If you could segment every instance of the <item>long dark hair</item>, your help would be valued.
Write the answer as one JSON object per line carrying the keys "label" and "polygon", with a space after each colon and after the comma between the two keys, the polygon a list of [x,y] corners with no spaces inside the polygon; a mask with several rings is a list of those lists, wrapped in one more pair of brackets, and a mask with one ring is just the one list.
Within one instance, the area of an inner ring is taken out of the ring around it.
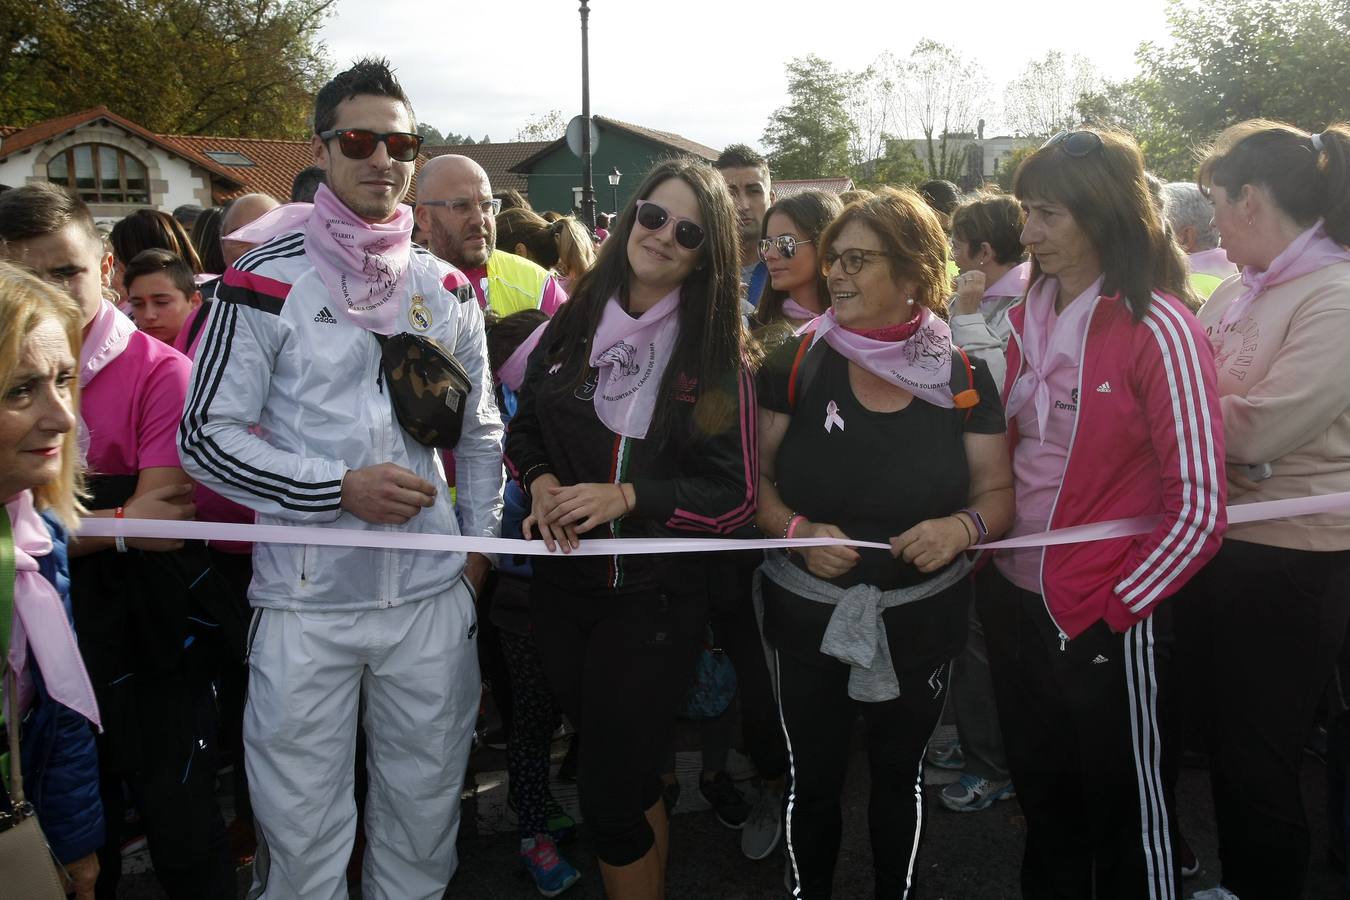
{"label": "long dark hair", "polygon": [[[819,238],[831,221],[843,211],[843,204],[836,195],[822,191],[808,190],[780,200],[769,207],[762,222],[761,237],[768,237],[768,220],[775,213],[785,216],[802,232],[803,238],[817,241],[813,245],[818,256],[825,251],[819,244]],[[786,291],[776,290],[770,284],[765,287],[756,309],[755,318],[760,325],[767,325],[783,319],[782,307],[789,295]],[[820,302],[829,305],[829,293],[827,281],[821,269],[816,266],[817,297]]]}
{"label": "long dark hair", "polygon": [[556,394],[570,393],[587,380],[592,340],[609,297],[616,296],[627,306],[631,273],[627,252],[629,237],[636,225],[636,199],[646,199],[667,179],[678,178],[691,188],[697,198],[706,237],[699,250],[698,263],[680,288],[679,337],[673,356],[667,366],[649,434],[662,443],[673,434],[675,381],[681,375],[698,379],[700,405],[709,394],[708,387],[751,363],[739,309],[738,239],[733,204],[724,182],[712,167],[702,161],[681,157],[656,164],[618,219],[603,245],[595,265],[579,279],[569,300],[556,313],[542,341],[551,360],[561,366],[558,377],[545,382]]}
{"label": "long dark hair", "polygon": [[1280,209],[1301,226],[1308,227],[1319,218],[1323,218],[1328,235],[1341,244],[1350,245],[1350,123],[1333,124],[1317,136],[1316,147],[1312,135],[1284,123],[1254,118],[1226,129],[1206,153],[1199,170],[1198,181],[1203,191],[1211,184],[1219,184],[1232,198],[1246,184],[1263,185],[1270,191]]}
{"label": "long dark hair", "polygon": [[155,248],[166,250],[183,259],[196,274],[203,271],[200,258],[183,226],[166,213],[149,209],[139,209],[115,223],[109,236],[114,256],[125,266],[143,250]]}
{"label": "long dark hair", "polygon": [[[1013,193],[1020,201],[1045,200],[1067,208],[1097,254],[1103,270],[1103,295],[1123,294],[1136,323],[1147,315],[1154,290],[1171,294],[1194,308],[1195,302],[1189,285],[1186,259],[1165,230],[1146,181],[1142,156],[1134,139],[1125,133],[1111,129],[1083,128],[1101,138],[1101,146],[1077,157],[1065,152],[1065,142],[1049,143],[1023,160],[1014,177]],[[1043,274],[1033,252],[1031,283]]]}

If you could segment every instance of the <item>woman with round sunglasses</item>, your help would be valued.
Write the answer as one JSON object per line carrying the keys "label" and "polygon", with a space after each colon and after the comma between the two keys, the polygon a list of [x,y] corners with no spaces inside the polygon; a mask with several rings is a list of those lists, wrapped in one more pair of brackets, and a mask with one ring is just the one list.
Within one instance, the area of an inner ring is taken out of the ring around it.
{"label": "woman with round sunglasses", "polygon": [[508,470],[528,493],[531,507],[522,527],[527,537],[537,532],[553,554],[536,558],[530,596],[533,633],[545,670],[565,712],[586,737],[577,772],[582,811],[596,846],[607,896],[619,900],[663,897],[668,840],[659,776],[678,706],[688,687],[707,621],[708,575],[705,561],[697,555],[567,556],[587,537],[671,537],[733,534],[752,525],[756,499],[755,404],[750,355],[740,318],[735,217],[729,193],[717,173],[705,163],[682,159],[659,164],[643,183],[568,303],[557,312],[531,355],[504,446]]}
{"label": "woman with round sunglasses", "polygon": [[[1228,486],[1236,505],[1350,491],[1350,384],[1342,370],[1350,329],[1350,125],[1340,122],[1315,135],[1283,123],[1253,119],[1223,131],[1200,165],[1197,181],[1213,202],[1214,220],[1228,258],[1243,269],[1219,285],[1199,314],[1216,354],[1225,435]],[[1221,886],[1197,895],[1210,900],[1302,897],[1311,842],[1299,779],[1304,749],[1350,619],[1350,515],[1340,512],[1234,524],[1215,558],[1198,574],[1178,614],[1179,644],[1184,651],[1188,698],[1193,696],[1206,740],[1222,864]]]}
{"label": "woman with round sunglasses", "polygon": [[884,189],[847,207],[818,238],[832,305],[803,332],[772,351],[759,375],[760,505],[756,521],[767,536],[826,537],[890,543],[890,551],[825,545],[796,553],[768,552],[759,573],[757,605],[761,610],[790,761],[786,830],[793,897],[830,898],[841,836],[840,802],[854,721],[861,714],[866,724],[871,785],[869,817],[877,898],[912,897],[917,877],[915,862],[923,820],[923,754],[945,703],[949,663],[964,645],[970,591],[968,549],[1002,532],[1012,520],[1011,481],[998,391],[983,364],[956,351],[943,315],[947,292],[947,239],[937,215],[913,192]]}
{"label": "woman with round sunglasses", "polygon": [[[90,723],[100,724],[98,705],[71,624],[67,537],[79,521],[79,451],[76,426],[78,352],[83,322],[82,310],[73,298],[12,265],[0,261],[0,496],[5,502],[3,542],[7,544],[9,583],[0,599],[0,613],[5,619],[0,651],[4,673],[4,724],[19,737],[22,782],[54,858],[60,865],[77,900],[93,900],[100,866],[97,852],[105,838],[105,818],[100,800],[98,759]],[[10,814],[10,791],[0,789],[0,816]],[[8,753],[8,745],[0,740],[0,752]]]}
{"label": "woman with round sunglasses", "polygon": [[[843,209],[843,205],[834,194],[818,191],[805,191],[774,203],[766,212],[759,247],[759,257],[768,267],[769,287],[762,295],[754,316],[754,323],[760,327],[782,323],[776,331],[784,338],[794,329],[824,312],[829,304],[828,287],[818,259],[817,238]],[[768,335],[761,329],[762,340]]]}
{"label": "woman with round sunglasses", "polygon": [[1140,153],[1131,137],[1115,131],[1082,130],[1058,134],[1025,160],[1015,174],[1014,191],[1027,217],[1020,238],[1033,255],[1029,291],[1009,312],[1006,391],[1016,495],[1013,537],[1123,518],[1151,517],[1153,524],[1143,533],[998,552],[977,586],[977,608],[984,627],[1005,749],[1028,827],[1020,881],[1026,898],[1179,898],[1180,858],[1171,786],[1172,604],[1168,601],[1216,552],[1225,526],[1222,433],[1214,364],[1201,328],[1189,310],[1187,266],[1150,200]]}

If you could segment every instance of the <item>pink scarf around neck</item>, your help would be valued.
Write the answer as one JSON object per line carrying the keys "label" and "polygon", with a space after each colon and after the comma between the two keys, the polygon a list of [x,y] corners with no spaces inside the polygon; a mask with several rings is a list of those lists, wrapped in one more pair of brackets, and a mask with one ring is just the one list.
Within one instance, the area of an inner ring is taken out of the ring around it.
{"label": "pink scarf around neck", "polygon": [[137,331],[135,324],[109,301],[103,300],[81,344],[78,378],[81,389],[85,388],[99,372],[116,359],[126,348],[132,336]]}
{"label": "pink scarf around neck", "polygon": [[819,314],[811,311],[800,304],[792,298],[788,297],[784,301],[781,308],[782,314],[789,320],[801,322],[815,319]]}
{"label": "pink scarf around neck", "polygon": [[840,326],[832,308],[815,320],[813,340],[823,339],[838,353],[871,373],[933,405],[948,409],[956,407],[950,385],[952,354],[951,332],[947,323],[925,308],[921,308],[919,326],[909,338],[896,341],[882,341],[867,337]]}
{"label": "pink scarf around neck", "polygon": [[8,659],[20,685],[17,709],[25,710],[32,701],[32,677],[23,677],[32,657],[52,699],[83,715],[101,729],[100,717],[92,686],[62,601],[54,586],[41,574],[37,558],[52,553],[53,543],[46,525],[35,509],[31,492],[24,491],[6,502],[6,513],[10,520],[13,539],[16,574],[12,633]]}
{"label": "pink scarf around neck", "polygon": [[1244,290],[1230,305],[1221,318],[1220,327],[1230,325],[1240,320],[1253,302],[1267,289],[1321,269],[1337,262],[1350,261],[1350,250],[1333,240],[1326,232],[1324,220],[1319,219],[1315,224],[1292,241],[1271,263],[1264,271],[1246,265],[1241,269],[1241,278]]}
{"label": "pink scarf around neck", "polygon": [[1028,284],[1031,265],[1030,261],[1025,261],[1010,269],[994,283],[986,287],[981,300],[981,306],[991,305],[1001,300],[1011,297],[1020,297],[1026,294]]}
{"label": "pink scarf around neck", "polygon": [[512,391],[518,391],[523,383],[526,373],[529,357],[537,346],[549,322],[544,320],[526,338],[507,359],[498,370],[497,375],[499,381]]}
{"label": "pink scarf around neck", "polygon": [[1056,278],[1043,276],[1029,291],[1025,301],[1025,315],[1023,329],[1019,342],[1024,363],[1023,370],[1009,393],[1006,409],[1007,419],[1012,420],[1029,401],[1033,402],[1042,442],[1046,433],[1050,406],[1049,376],[1062,367],[1080,365],[1083,342],[1105,277],[1100,277],[1056,316],[1055,305],[1059,284]]}
{"label": "pink scarf around neck", "polygon": [[677,288],[635,319],[624,310],[617,297],[611,297],[605,307],[592,342],[590,364],[599,370],[593,402],[598,418],[613,432],[635,439],[645,438],[649,429],[663,376],[673,352],[679,331],[680,292]]}
{"label": "pink scarf around neck", "polygon": [[410,207],[400,204],[394,217],[386,223],[369,223],[352,213],[325,185],[321,185],[315,196],[313,212],[306,222],[306,253],[341,312],[360,328],[388,336],[398,331],[402,298],[407,294],[413,215]]}

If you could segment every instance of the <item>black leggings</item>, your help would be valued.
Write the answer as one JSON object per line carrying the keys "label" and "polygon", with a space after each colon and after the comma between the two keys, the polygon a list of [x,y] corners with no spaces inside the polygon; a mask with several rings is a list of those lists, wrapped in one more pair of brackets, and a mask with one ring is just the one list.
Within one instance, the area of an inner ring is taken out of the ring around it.
{"label": "black leggings", "polygon": [[563,710],[586,738],[578,763],[578,787],[582,815],[595,842],[598,857],[612,867],[639,861],[653,845],[654,836],[644,814],[661,797],[660,770],[673,733],[675,715],[690,686],[707,619],[706,591],[675,594],[655,588],[622,592],[570,593],[547,579],[536,577],[531,584],[531,614],[536,645],[550,684]]}

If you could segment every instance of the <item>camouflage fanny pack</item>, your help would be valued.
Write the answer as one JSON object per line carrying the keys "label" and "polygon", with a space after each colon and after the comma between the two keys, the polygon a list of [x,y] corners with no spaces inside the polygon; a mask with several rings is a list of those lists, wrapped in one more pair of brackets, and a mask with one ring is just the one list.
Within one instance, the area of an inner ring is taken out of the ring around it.
{"label": "camouflage fanny pack", "polygon": [[438,342],[420,335],[402,333],[390,336],[374,334],[382,348],[381,364],[397,419],[406,432],[418,442],[434,448],[452,449],[458,442],[472,384],[464,366]]}

